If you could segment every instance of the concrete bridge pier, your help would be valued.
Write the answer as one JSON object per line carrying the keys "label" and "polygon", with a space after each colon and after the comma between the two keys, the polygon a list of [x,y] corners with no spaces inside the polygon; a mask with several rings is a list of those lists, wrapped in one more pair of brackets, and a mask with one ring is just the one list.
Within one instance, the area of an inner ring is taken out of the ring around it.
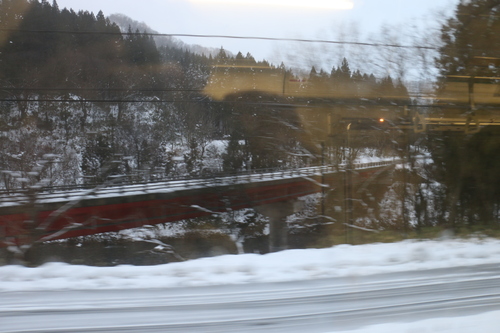
{"label": "concrete bridge pier", "polygon": [[288,226],[286,221],[286,217],[302,209],[303,207],[303,202],[295,199],[285,201],[253,207],[257,212],[269,218],[269,252],[276,252],[288,249]]}

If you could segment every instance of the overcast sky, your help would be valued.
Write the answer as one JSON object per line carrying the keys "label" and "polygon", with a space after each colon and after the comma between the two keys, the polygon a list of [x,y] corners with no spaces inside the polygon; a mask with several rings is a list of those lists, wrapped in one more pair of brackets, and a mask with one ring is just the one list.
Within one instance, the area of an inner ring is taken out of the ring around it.
{"label": "overcast sky", "polygon": [[[352,0],[353,10],[335,10],[239,5],[201,4],[185,0],[57,0],[60,8],[71,8],[75,10],[87,10],[96,13],[101,9],[105,15],[120,13],[147,24],[153,29],[163,33],[196,34],[209,34],[243,36],[281,37],[316,39],[329,39],[336,38],[335,32],[341,26],[358,26],[361,35],[352,38],[364,38],[369,34],[379,30],[381,24],[409,24],[417,19],[421,22],[433,23],[435,13],[445,8],[453,9],[458,0]],[[228,49],[235,53],[239,51],[252,53],[257,59],[270,59],[277,50],[276,43],[241,40],[203,38],[182,38],[185,42]]]}

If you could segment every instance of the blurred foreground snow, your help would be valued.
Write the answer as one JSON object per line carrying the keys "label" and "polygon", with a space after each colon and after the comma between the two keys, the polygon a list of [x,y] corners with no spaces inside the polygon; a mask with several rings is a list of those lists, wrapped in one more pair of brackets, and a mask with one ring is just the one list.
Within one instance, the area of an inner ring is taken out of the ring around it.
{"label": "blurred foreground snow", "polygon": [[130,266],[100,267],[80,266],[58,263],[49,263],[37,268],[29,268],[18,266],[0,266],[0,291],[70,290],[95,289],[164,288],[269,282],[291,281],[335,277],[351,277],[376,274],[496,263],[500,263],[500,239],[478,239],[465,240],[407,241],[395,243],[359,245],[340,245],[325,249],[290,250],[263,255],[253,254],[229,255],[154,266]]}

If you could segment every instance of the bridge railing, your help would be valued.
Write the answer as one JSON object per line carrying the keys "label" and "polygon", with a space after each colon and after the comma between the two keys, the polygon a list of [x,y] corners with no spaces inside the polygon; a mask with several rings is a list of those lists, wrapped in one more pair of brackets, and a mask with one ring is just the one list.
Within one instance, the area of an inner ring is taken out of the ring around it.
{"label": "bridge railing", "polygon": [[[30,189],[18,191],[0,191],[0,207],[25,205],[30,204],[41,204],[55,202],[64,202],[96,198],[116,197],[118,196],[151,193],[165,193],[188,189],[229,185],[254,182],[269,181],[275,179],[297,178],[342,172],[348,168],[347,163],[337,165],[330,165],[298,168],[294,169],[268,169],[252,170],[242,173],[223,174],[206,177],[189,177],[173,179],[164,179],[139,183],[117,183],[121,180],[117,178],[108,184],[96,184],[92,186],[88,184],[73,186],[56,186],[39,189]],[[396,164],[402,162],[398,160],[385,160],[375,162],[351,164],[354,170],[359,170]]]}

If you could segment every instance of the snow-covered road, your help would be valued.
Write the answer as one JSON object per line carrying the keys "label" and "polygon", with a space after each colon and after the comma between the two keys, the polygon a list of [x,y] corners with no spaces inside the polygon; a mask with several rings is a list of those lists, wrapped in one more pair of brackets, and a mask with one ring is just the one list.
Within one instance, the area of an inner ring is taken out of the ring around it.
{"label": "snow-covered road", "polygon": [[261,256],[256,255],[225,256],[193,260],[188,262],[148,267],[121,266],[105,268],[51,264],[36,268],[12,266],[0,267],[0,332],[290,332],[343,332],[350,329],[352,333],[383,332],[414,332],[415,327],[421,327],[420,332],[498,332],[497,322],[500,315],[500,241],[492,239],[416,241],[355,246],[338,246],[328,249],[293,250]]}
{"label": "snow-covered road", "polygon": [[475,314],[500,309],[500,270],[497,265],[482,265],[468,267],[364,276],[274,283],[184,288],[43,291],[35,292],[8,292],[2,294],[2,304],[0,308],[1,332],[158,332],[305,332],[309,333],[343,331],[370,325],[399,322],[409,322],[438,317],[456,317]]}

